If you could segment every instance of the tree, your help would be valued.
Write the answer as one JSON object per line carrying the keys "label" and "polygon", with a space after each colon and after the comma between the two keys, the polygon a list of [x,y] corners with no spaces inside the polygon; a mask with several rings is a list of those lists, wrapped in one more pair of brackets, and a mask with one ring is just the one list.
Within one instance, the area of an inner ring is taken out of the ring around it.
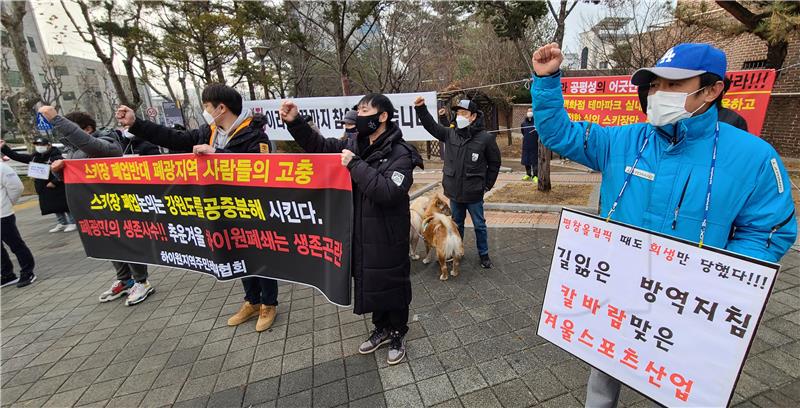
{"label": "tree", "polygon": [[392,93],[419,90],[422,72],[421,66],[429,59],[436,57],[432,54],[423,52],[430,46],[430,41],[436,30],[438,19],[430,13],[422,3],[398,2],[390,4],[382,11],[377,29],[372,31],[359,51],[352,70],[358,78],[358,83],[367,92]]}
{"label": "tree", "polygon": [[[565,23],[567,18],[572,12],[579,2],[599,4],[601,0],[574,0],[568,5],[568,0],[559,0],[559,9],[557,12],[549,0],[548,0],[547,5],[550,12],[556,23],[556,30],[553,36],[553,41],[562,47],[565,31]],[[540,139],[538,147],[538,190],[543,191],[549,191],[552,187],[550,176],[550,165],[551,151],[544,146]]]}
{"label": "tree", "polygon": [[42,60],[42,64],[44,79],[42,97],[43,102],[56,108],[56,110],[60,110],[63,84],[62,83],[61,75],[56,74],[55,69],[55,63],[52,56],[45,56]]}
{"label": "tree", "polygon": [[320,30],[328,44],[332,46],[334,54],[333,62],[310,50],[307,46],[302,34],[296,31],[289,34],[288,38],[292,43],[305,51],[308,56],[333,69],[339,73],[341,79],[342,95],[351,95],[351,83],[349,67],[350,60],[378,22],[379,16],[384,3],[380,1],[340,1],[318,2],[303,2],[289,1],[288,3],[302,20],[303,24],[313,25]]}
{"label": "tree", "polygon": [[[120,102],[135,109],[141,105],[141,98],[133,70],[133,61],[136,56],[136,45],[142,38],[141,15],[143,6],[142,2],[134,3],[123,6],[110,0],[88,2],[84,0],[74,0],[80,9],[80,21],[75,18],[64,1],[60,0],[63,9],[76,32],[84,42],[92,46],[96,55],[105,67],[114,90],[118,94]],[[122,81],[114,67],[114,60],[119,55],[125,68],[130,97],[123,86]],[[123,47],[126,53],[118,52],[115,47],[119,41]]]}
{"label": "tree", "polygon": [[789,42],[793,35],[800,31],[800,2],[790,1],[715,1],[716,5],[727,12],[733,19],[726,19],[710,18],[707,14],[710,9],[709,4],[704,1],[699,3],[687,3],[682,5],[677,15],[680,20],[689,25],[699,25],[732,36],[744,33],[751,33],[767,43],[767,63],[770,68],[778,69],[782,67],[787,55]]}
{"label": "tree", "polygon": [[9,95],[4,92],[8,104],[16,120],[18,129],[29,150],[32,150],[32,142],[36,134],[34,127],[34,106],[41,101],[41,96],[35,83],[28,56],[27,43],[24,34],[24,24],[23,19],[27,12],[27,2],[17,1],[19,2],[2,2],[0,12],[0,21],[8,34],[14,58],[23,83],[22,89]]}
{"label": "tree", "polygon": [[678,43],[695,41],[702,33],[703,28],[686,24],[675,20],[675,10],[669,2],[662,3],[643,0],[617,0],[608,9],[604,18],[596,25],[597,21],[588,21],[585,31],[592,31],[598,41],[592,41],[594,54],[611,63],[613,68],[628,72],[642,67],[651,66],[670,48]]}

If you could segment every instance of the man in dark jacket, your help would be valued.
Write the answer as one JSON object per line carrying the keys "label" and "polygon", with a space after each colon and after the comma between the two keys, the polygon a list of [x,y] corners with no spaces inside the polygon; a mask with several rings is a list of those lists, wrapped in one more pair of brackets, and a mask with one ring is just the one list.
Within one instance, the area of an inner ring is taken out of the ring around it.
{"label": "man in dark jacket", "polygon": [[[75,222],[69,211],[67,203],[64,183],[51,171],[48,179],[34,179],[34,186],[39,197],[40,210],[42,215],[55,214],[58,224],[48,232],[53,233],[62,231],[71,232],[77,229]],[[63,159],[61,151],[57,148],[52,146],[49,139],[42,137],[37,137],[33,143],[36,152],[32,154],[15,152],[5,144],[2,145],[2,153],[16,161],[27,164],[32,162],[49,165],[58,160]]]}
{"label": "man in dark jacket", "polygon": [[355,314],[371,313],[375,328],[371,335],[359,348],[360,354],[370,354],[388,341],[390,345],[386,362],[391,365],[400,363],[405,355],[405,337],[411,300],[410,263],[408,256],[410,215],[408,191],[413,182],[413,167],[422,167],[422,159],[416,149],[404,142],[400,129],[392,120],[395,110],[389,99],[382,94],[370,94],[363,97],[358,106],[358,115],[356,119],[357,137],[345,140],[323,137],[298,116],[297,106],[292,101],[283,101],[280,110],[281,117],[293,137],[307,153],[341,153],[342,165],[349,169],[353,185],[353,217],[352,273],[355,285]]}
{"label": "man in dark jacket", "polygon": [[[198,129],[182,131],[137,118],[133,110],[125,106],[120,106],[116,116],[121,126],[127,126],[130,133],[156,145],[179,151],[192,151],[196,154],[231,153],[270,153],[270,141],[263,129],[265,122],[262,116],[253,116],[251,111],[242,109],[242,97],[234,88],[221,84],[211,84],[204,89],[201,96],[204,110],[203,115],[207,123]],[[270,328],[276,316],[278,285],[276,280],[259,277],[241,278],[245,293],[245,300],[239,311],[228,320],[228,326],[237,326],[258,315],[256,331],[260,332]]]}
{"label": "man in dark jacket", "polygon": [[135,155],[142,156],[153,155],[157,155],[161,154],[159,147],[145,140],[134,135],[126,130],[113,130],[115,133],[122,147],[124,156]]}
{"label": "man in dark jacket", "polygon": [[520,125],[523,136],[521,164],[526,168],[526,176],[522,177],[524,181],[533,181],[533,183],[538,183],[538,145],[539,137],[534,124],[532,109],[528,108],[525,118]]}
{"label": "man in dark jacket", "polygon": [[483,195],[492,188],[498,176],[501,163],[501,155],[494,136],[484,130],[483,114],[475,103],[469,100],[461,100],[459,104],[451,108],[456,112],[456,128],[439,125],[426,109],[424,97],[419,96],[415,101],[417,115],[426,130],[433,136],[445,144],[445,159],[442,182],[445,195],[451,200],[450,204],[453,218],[458,226],[460,234],[464,236],[464,222],[468,210],[473,222],[481,266],[488,269],[493,267],[489,256],[488,239],[483,207]]}
{"label": "man in dark jacket", "polygon": [[[722,98],[717,99],[718,119],[720,122],[727,123],[744,131],[749,132],[746,120],[736,112],[722,106]],[[732,82],[729,78],[725,78],[723,81],[724,86],[723,95],[728,92]]]}
{"label": "man in dark jacket", "polygon": [[[98,132],[96,122],[89,114],[82,112],[73,112],[61,117],[52,106],[44,106],[39,110],[53,126],[55,131],[61,136],[60,140],[64,145],[64,152],[63,157],[68,160],[77,159],[115,157],[122,156],[122,149],[117,139],[106,132]],[[154,289],[148,281],[147,265],[112,261],[116,274],[116,279],[110,288],[99,296],[99,302],[108,302],[127,295],[125,304],[131,306],[140,303],[153,293]],[[51,165],[51,169],[59,174],[62,170],[64,165],[63,160],[56,160]]]}

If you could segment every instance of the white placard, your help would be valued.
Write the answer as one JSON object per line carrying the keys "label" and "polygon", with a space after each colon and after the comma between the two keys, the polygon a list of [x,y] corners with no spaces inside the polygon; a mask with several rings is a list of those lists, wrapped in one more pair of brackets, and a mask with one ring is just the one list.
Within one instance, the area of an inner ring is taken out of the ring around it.
{"label": "white placard", "polygon": [[28,171],[27,176],[33,178],[47,180],[49,179],[50,165],[43,163],[30,162],[28,166]]}
{"label": "white placard", "polygon": [[554,344],[665,406],[712,407],[728,405],[778,271],[778,265],[707,247],[701,248],[694,244],[565,209],[562,214],[537,334]]}
{"label": "white placard", "polygon": [[[352,96],[293,98],[301,114],[311,116],[324,137],[341,137],[344,132],[344,128],[334,122],[339,119],[361,99],[364,95]],[[396,110],[394,120],[400,127],[405,141],[416,141],[435,140],[422,126],[416,115],[413,103],[417,96],[424,96],[429,113],[436,121],[437,115],[436,108],[436,92],[420,92],[419,93],[385,94],[390,99]],[[264,129],[271,140],[293,140],[285,125],[281,120],[278,111],[281,103],[281,99],[244,101],[242,106],[264,115],[267,123]]]}

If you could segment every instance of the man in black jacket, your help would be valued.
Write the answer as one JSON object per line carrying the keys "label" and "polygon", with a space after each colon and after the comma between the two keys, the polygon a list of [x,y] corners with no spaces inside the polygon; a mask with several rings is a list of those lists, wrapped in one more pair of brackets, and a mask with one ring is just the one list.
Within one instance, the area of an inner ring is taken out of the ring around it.
{"label": "man in black jacket", "polygon": [[392,120],[395,110],[390,100],[382,94],[368,94],[359,102],[356,120],[357,137],[344,139],[324,138],[299,117],[297,107],[292,101],[283,101],[279,112],[291,135],[307,153],[340,153],[343,166],[349,169],[353,185],[353,216],[352,273],[355,285],[354,296],[354,314],[371,313],[375,328],[370,336],[359,348],[360,354],[369,354],[388,342],[387,364],[399,364],[405,356],[405,337],[411,300],[410,263],[408,255],[410,216],[408,191],[413,183],[413,167],[422,167],[422,158],[415,149],[403,140],[401,130]]}
{"label": "man in black jacket", "polygon": [[[204,89],[201,96],[204,110],[203,115],[207,123],[198,129],[182,131],[137,118],[133,110],[121,105],[117,112],[117,118],[121,125],[128,127],[128,132],[151,143],[176,151],[192,151],[196,154],[231,153],[270,153],[270,142],[263,128],[265,122],[262,116],[253,116],[250,110],[243,111],[241,95],[234,89],[222,84],[211,84]],[[276,280],[258,277],[241,278],[245,293],[245,301],[238,312],[228,320],[228,326],[236,326],[258,315],[256,331],[260,332],[269,329],[274,321],[276,314],[278,287]]]}
{"label": "man in black jacket", "polygon": [[450,200],[452,214],[462,238],[464,234],[464,222],[468,210],[473,222],[481,266],[488,269],[493,267],[489,256],[488,239],[483,207],[483,195],[492,188],[498,176],[501,163],[501,155],[494,136],[484,130],[483,115],[475,102],[468,100],[461,100],[459,104],[451,108],[456,114],[456,128],[439,125],[427,110],[424,98],[420,96],[415,100],[416,112],[426,131],[445,144],[445,159],[442,182],[445,194]]}

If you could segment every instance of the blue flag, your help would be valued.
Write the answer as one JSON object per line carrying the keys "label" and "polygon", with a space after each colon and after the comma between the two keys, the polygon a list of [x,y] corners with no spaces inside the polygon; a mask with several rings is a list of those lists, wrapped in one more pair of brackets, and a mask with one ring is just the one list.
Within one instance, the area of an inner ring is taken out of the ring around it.
{"label": "blue flag", "polygon": [[42,113],[37,113],[36,122],[37,129],[44,131],[51,130],[54,128],[52,126],[43,115]]}

